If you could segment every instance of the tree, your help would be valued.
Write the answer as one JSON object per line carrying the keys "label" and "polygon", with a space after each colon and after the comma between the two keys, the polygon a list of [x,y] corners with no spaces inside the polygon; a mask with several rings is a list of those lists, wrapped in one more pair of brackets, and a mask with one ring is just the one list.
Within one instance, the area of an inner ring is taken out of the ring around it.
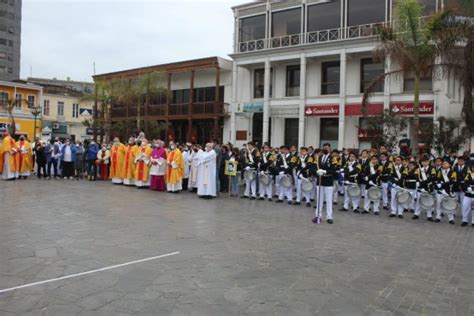
{"label": "tree", "polygon": [[[436,72],[440,70],[458,68],[456,64],[452,64],[444,58],[455,48],[461,35],[458,28],[451,28],[449,33],[444,28],[451,22],[452,12],[447,10],[434,15],[427,19],[422,19],[422,8],[418,0],[397,0],[394,11],[395,21],[388,25],[380,26],[377,31],[380,40],[374,51],[374,59],[379,60],[390,59],[398,68],[385,73],[375,79],[368,87],[364,94],[363,101],[364,113],[366,113],[366,107],[369,98],[378,83],[392,76],[398,77],[411,72],[414,76],[414,101],[413,122],[414,132],[411,136],[415,156],[418,152],[420,89],[421,78],[430,74],[438,74],[445,75],[446,71]],[[442,42],[436,39],[443,39]]]}
{"label": "tree", "polygon": [[460,127],[463,120],[452,118],[439,117],[435,124],[427,124],[421,128],[420,139],[429,147],[435,149],[440,156],[444,153],[452,151],[459,151],[461,148],[467,141],[469,137],[469,131],[467,126]]}
{"label": "tree", "polygon": [[[8,127],[8,131],[10,135],[15,136],[16,132],[16,123],[14,113],[14,109],[17,105],[18,106],[21,108],[22,103],[28,104],[27,100],[25,99],[18,99],[9,98],[5,99],[2,99],[0,104],[3,109],[7,112],[10,119],[10,123]],[[18,105],[18,101],[21,103]]]}
{"label": "tree", "polygon": [[389,148],[393,148],[398,144],[399,138],[401,134],[407,127],[407,118],[401,115],[396,114],[389,110],[385,110],[385,111],[377,115],[368,117],[365,120],[365,126],[363,127],[366,131],[367,137],[370,140],[373,147],[377,148],[383,145]]}

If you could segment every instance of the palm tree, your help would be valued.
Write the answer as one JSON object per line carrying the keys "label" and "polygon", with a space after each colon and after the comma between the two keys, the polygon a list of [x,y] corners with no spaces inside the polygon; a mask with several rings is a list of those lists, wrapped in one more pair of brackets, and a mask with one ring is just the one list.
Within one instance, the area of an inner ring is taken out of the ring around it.
{"label": "palm tree", "polygon": [[414,132],[411,136],[415,155],[418,154],[420,83],[422,78],[435,72],[445,75],[446,71],[436,72],[440,70],[457,68],[456,64],[451,63],[445,57],[456,48],[460,35],[459,28],[450,28],[448,33],[445,28],[451,24],[452,13],[449,9],[425,19],[422,15],[422,8],[418,0],[397,0],[394,13],[395,19],[391,24],[382,26],[378,28],[379,42],[373,53],[376,60],[384,60],[389,58],[398,68],[383,74],[372,82],[364,93],[363,101],[364,113],[366,113],[366,107],[369,98],[378,83],[392,76],[398,77],[411,72],[414,76],[414,99],[413,122]]}
{"label": "palm tree", "polygon": [[141,106],[144,105],[148,107],[152,98],[160,94],[167,92],[164,82],[163,73],[154,71],[140,76],[138,80],[134,86],[134,93],[137,100],[137,128],[141,129]]}
{"label": "palm tree", "polygon": [[[18,100],[18,99],[9,98],[7,99],[3,99],[1,102],[0,106],[7,112],[10,119],[9,133],[13,138],[16,133],[16,123],[14,115],[14,110],[16,106],[20,106],[20,109],[23,102],[28,105],[28,101],[25,99]],[[20,102],[20,105],[18,105],[18,102]]]}

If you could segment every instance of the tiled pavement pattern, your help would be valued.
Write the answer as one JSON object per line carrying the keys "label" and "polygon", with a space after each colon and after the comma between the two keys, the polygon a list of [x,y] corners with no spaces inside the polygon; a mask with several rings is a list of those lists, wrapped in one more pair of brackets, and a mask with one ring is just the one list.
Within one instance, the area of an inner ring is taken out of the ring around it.
{"label": "tiled pavement pattern", "polygon": [[380,216],[335,212],[335,225],[311,223],[312,209],[260,201],[222,198],[208,201],[187,193],[176,194],[160,193],[102,183],[67,181],[30,180],[0,183],[0,289],[53,278],[176,251],[181,251],[179,255],[94,274],[0,294],[0,315],[366,315],[474,315],[474,228],[448,225],[445,220],[438,224],[420,220],[388,218],[386,210]]}

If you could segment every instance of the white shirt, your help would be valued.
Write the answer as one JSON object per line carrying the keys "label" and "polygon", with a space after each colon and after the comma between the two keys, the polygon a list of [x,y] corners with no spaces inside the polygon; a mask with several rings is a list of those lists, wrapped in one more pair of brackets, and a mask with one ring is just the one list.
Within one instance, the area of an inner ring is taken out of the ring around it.
{"label": "white shirt", "polygon": [[67,162],[71,162],[72,160],[72,156],[71,147],[66,145],[65,148],[64,157],[64,161]]}

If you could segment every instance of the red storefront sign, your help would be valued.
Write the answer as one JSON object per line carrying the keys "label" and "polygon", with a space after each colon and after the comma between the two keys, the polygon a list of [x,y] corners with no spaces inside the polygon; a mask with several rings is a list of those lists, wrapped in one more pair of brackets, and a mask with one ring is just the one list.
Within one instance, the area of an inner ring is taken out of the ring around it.
{"label": "red storefront sign", "polygon": [[[362,104],[346,104],[345,111],[345,115],[348,116],[361,116],[363,115],[362,110]],[[384,107],[383,103],[370,103],[372,104],[367,104],[367,115],[371,116],[372,115],[377,115],[383,113],[383,109]]]}
{"label": "red storefront sign", "polygon": [[[394,103],[391,103],[390,108],[392,112],[392,113],[402,115],[413,115],[414,109],[414,103],[412,102],[398,102]],[[432,115],[434,112],[434,105],[433,101],[428,101],[426,102],[420,102],[419,107],[419,114],[422,115]]]}
{"label": "red storefront sign", "polygon": [[339,105],[337,104],[334,104],[330,105],[310,105],[305,107],[305,115],[308,116],[330,116],[334,117],[339,115]]}

